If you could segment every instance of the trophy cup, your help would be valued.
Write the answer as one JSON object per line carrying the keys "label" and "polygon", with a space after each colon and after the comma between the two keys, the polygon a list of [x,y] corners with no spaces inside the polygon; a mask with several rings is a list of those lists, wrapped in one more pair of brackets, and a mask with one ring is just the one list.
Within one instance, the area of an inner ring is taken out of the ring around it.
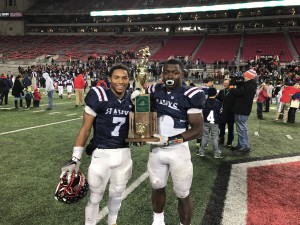
{"label": "trophy cup", "polygon": [[141,94],[134,99],[135,103],[135,112],[130,112],[129,119],[129,133],[126,142],[154,142],[160,139],[152,136],[157,133],[157,112],[151,112],[150,105],[150,94],[145,94],[145,90],[144,88],[147,78],[146,66],[148,61],[148,57],[150,56],[149,47],[144,48],[146,49],[142,49],[138,52],[142,52],[142,61],[140,65],[139,64],[140,71],[138,75],[136,80],[137,86],[141,90]]}

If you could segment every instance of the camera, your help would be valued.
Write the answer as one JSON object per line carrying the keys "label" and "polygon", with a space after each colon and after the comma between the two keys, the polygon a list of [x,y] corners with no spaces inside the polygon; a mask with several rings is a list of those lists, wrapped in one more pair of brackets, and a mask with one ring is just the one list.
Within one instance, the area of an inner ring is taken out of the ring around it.
{"label": "camera", "polygon": [[235,86],[240,85],[244,83],[244,77],[242,76],[234,76],[230,77],[230,86]]}

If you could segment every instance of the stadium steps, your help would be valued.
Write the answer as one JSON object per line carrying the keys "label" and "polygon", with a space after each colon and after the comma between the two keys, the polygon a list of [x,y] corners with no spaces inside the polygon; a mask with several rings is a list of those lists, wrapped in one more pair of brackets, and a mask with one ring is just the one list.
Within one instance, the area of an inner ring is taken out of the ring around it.
{"label": "stadium steps", "polygon": [[205,41],[206,37],[204,36],[203,36],[197,47],[195,49],[193,53],[192,54],[192,60],[194,61],[197,59],[194,59],[195,56],[199,50],[202,46]]}
{"label": "stadium steps", "polygon": [[288,47],[293,57],[293,59],[298,60],[299,57],[297,52],[292,42],[288,32],[284,32],[284,36],[285,36]]}
{"label": "stadium steps", "polygon": [[240,41],[240,42],[237,53],[235,61],[236,66],[237,65],[239,65],[240,59],[242,54],[244,42],[244,35],[242,35]]}

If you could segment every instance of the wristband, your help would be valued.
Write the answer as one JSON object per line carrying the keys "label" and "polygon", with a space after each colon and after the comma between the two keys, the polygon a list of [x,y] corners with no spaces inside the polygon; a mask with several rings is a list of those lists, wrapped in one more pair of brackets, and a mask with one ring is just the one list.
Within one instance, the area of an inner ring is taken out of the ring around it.
{"label": "wristband", "polygon": [[182,143],[184,142],[184,139],[182,135],[180,134],[167,138],[169,139],[168,141],[168,145],[172,145]]}
{"label": "wristband", "polygon": [[81,158],[82,154],[84,150],[84,147],[78,147],[74,146],[73,148],[73,152],[72,157],[74,157],[78,159],[79,161]]}

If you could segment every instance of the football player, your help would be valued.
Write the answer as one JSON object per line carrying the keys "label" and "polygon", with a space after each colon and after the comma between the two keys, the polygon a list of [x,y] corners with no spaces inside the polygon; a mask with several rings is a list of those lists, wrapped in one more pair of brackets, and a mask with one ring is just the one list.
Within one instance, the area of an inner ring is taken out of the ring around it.
{"label": "football player", "polygon": [[66,166],[62,170],[63,174],[68,173],[68,176],[73,170],[78,171],[84,148],[93,126],[93,137],[89,146],[86,150],[91,157],[91,161],[88,171],[88,179],[90,191],[89,200],[85,210],[85,225],[96,225],[96,220],[99,209],[99,204],[102,199],[106,186],[109,180],[108,225],[116,224],[118,213],[122,200],[122,196],[132,172],[132,166],[131,153],[128,144],[124,141],[128,137],[129,121],[129,112],[132,111],[133,105],[129,95],[126,91],[129,81],[129,71],[127,67],[123,65],[114,65],[109,72],[109,79],[111,83],[111,88],[106,90],[101,87],[94,87],[90,90],[85,99],[86,103],[82,126],[77,136],[73,150],[72,158]]}
{"label": "football player", "polygon": [[192,183],[193,173],[193,168],[188,141],[202,136],[203,128],[203,120],[202,111],[205,101],[205,93],[197,87],[182,86],[183,70],[183,65],[180,60],[172,59],[166,62],[162,70],[163,84],[150,85],[146,92],[150,94],[152,105],[157,112],[158,116],[158,128],[159,134],[154,134],[161,139],[157,142],[147,142],[151,145],[151,149],[148,162],[148,171],[150,180],[152,187],[152,204],[154,213],[152,225],[165,225],[164,220],[164,208],[166,201],[166,187],[169,173],[172,175],[173,187],[175,194],[178,199],[178,211],[180,219],[180,224],[186,225],[190,225],[192,214],[192,207],[190,195],[190,188]]}

